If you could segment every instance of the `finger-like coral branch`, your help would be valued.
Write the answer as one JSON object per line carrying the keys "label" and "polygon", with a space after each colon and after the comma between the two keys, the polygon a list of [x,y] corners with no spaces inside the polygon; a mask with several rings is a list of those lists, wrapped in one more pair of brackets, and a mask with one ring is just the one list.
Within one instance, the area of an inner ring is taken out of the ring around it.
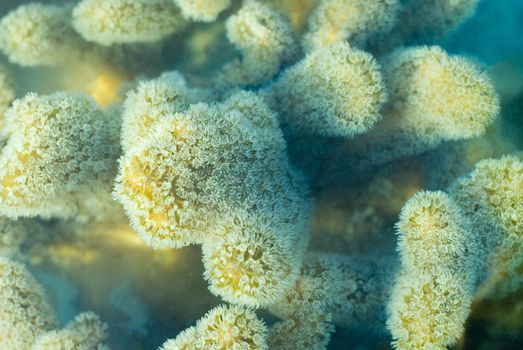
{"label": "finger-like coral branch", "polygon": [[515,290],[521,286],[523,279],[519,270],[523,263],[521,228],[521,219],[523,215],[523,164],[517,157],[504,157],[500,159],[490,159],[479,162],[471,174],[459,179],[450,188],[451,196],[441,192],[419,192],[404,207],[398,224],[399,236],[398,248],[403,263],[394,286],[389,306],[390,315],[387,324],[394,338],[393,346],[402,349],[443,349],[454,344],[460,336],[473,298],[480,298],[490,293],[495,296],[502,296]]}
{"label": "finger-like coral branch", "polygon": [[390,100],[383,109],[383,119],[371,131],[352,140],[341,141],[331,149],[330,166],[325,173],[325,182],[339,181],[339,176],[348,173],[364,173],[374,166],[381,165],[401,157],[415,155],[436,147],[446,141],[467,139],[483,135],[488,125],[492,123],[499,113],[499,100],[487,75],[466,59],[458,56],[450,56],[438,47],[414,47],[395,51],[383,61],[384,75]]}
{"label": "finger-like coral branch", "polygon": [[523,276],[521,269],[523,262],[523,162],[515,156],[508,156],[500,159],[491,159],[480,161],[470,175],[459,179],[450,189],[452,195],[463,209],[466,217],[471,221],[474,233],[484,238],[479,241],[479,248],[482,252],[483,257],[481,267],[487,264],[482,275],[485,281],[478,292],[478,296],[492,295],[500,297],[515,291],[523,285]]}
{"label": "finger-like coral branch", "polygon": [[11,350],[15,349],[24,350],[29,350],[37,337],[54,328],[57,324],[56,317],[48,302],[43,289],[25,267],[8,259],[0,258],[0,311],[2,316],[0,319],[0,349],[5,350]]}
{"label": "finger-like coral branch", "polygon": [[388,320],[388,325],[394,339],[392,346],[397,349],[438,349],[443,350],[456,343],[463,331],[465,321],[470,311],[471,296],[462,292],[461,286],[466,283],[463,277],[442,270],[436,275],[421,275],[406,273],[399,276],[394,286],[389,304],[391,315]]}
{"label": "finger-like coral branch", "polygon": [[85,48],[82,43],[80,38],[74,31],[69,23],[70,10],[65,7],[35,3],[31,3],[26,5],[22,5],[11,12],[0,21],[0,48],[8,57],[11,62],[25,66],[34,66],[39,65],[54,66],[67,61],[78,59],[83,53]]}
{"label": "finger-like coral branch", "polygon": [[475,240],[470,231],[470,227],[456,204],[444,192],[420,192],[408,201],[402,211],[398,225],[399,242],[398,247],[401,257],[402,265],[394,285],[391,299],[388,306],[390,314],[387,323],[394,339],[393,344],[396,349],[445,349],[455,343],[462,333],[472,299],[477,275],[475,270],[480,252],[474,244]]}
{"label": "finger-like coral branch", "polygon": [[371,55],[362,51],[352,48],[347,43],[339,43],[315,52],[284,72],[277,82],[266,91],[267,99],[269,103],[281,116],[284,126],[288,127],[292,132],[313,135],[350,137],[368,131],[381,117],[379,111],[387,96],[384,87],[378,65]]}
{"label": "finger-like coral branch", "polygon": [[216,234],[220,236],[203,244],[203,260],[205,268],[205,276],[209,283],[211,292],[222,297],[225,301],[256,307],[265,306],[279,299],[296,279],[307,243],[307,227],[308,209],[305,205],[301,217],[301,223],[293,222],[286,224],[276,219],[253,214],[232,211],[226,219],[222,221]]}
{"label": "finger-like coral branch", "polygon": [[241,9],[227,20],[226,26],[228,39],[242,54],[241,60],[235,60],[226,64],[216,79],[216,84],[221,87],[257,85],[269,80],[277,73],[281,66],[294,58],[298,50],[294,40],[292,30],[286,19],[273,9],[259,1],[250,0],[245,2]]}
{"label": "finger-like coral branch", "polygon": [[59,93],[48,96],[40,96],[31,93],[22,99],[16,100],[6,114],[6,124],[5,131],[9,138],[0,156],[0,193],[1,213],[11,217],[27,216],[60,217],[69,217],[78,214],[85,203],[88,207],[94,203],[75,196],[81,193],[92,194],[92,201],[99,197],[107,197],[107,190],[116,171],[114,163],[119,155],[118,139],[120,120],[114,114],[100,110],[94,102],[85,96]]}
{"label": "finger-like coral branch", "polygon": [[257,318],[253,311],[237,306],[218,306],[211,310],[208,314],[198,321],[196,325],[184,331],[178,335],[176,339],[170,340],[163,344],[162,350],[187,350],[192,349],[197,350],[216,349],[222,350],[229,349],[262,350],[267,350],[266,336],[267,330],[265,324]]}
{"label": "finger-like coral branch", "polygon": [[82,35],[86,40],[95,42],[104,45],[119,43],[152,42],[157,41],[175,32],[182,30],[187,22],[182,18],[178,9],[172,0],[83,0],[76,5],[73,11],[73,25],[76,31]]}

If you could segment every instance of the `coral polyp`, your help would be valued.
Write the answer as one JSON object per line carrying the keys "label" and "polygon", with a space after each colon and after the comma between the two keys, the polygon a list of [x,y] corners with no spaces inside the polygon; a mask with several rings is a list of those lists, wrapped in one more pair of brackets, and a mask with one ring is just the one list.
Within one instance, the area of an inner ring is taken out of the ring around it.
{"label": "coral polyp", "polygon": [[523,178],[522,141],[523,56],[515,29],[523,4],[514,0],[508,5],[484,0],[39,0],[0,1],[0,350],[162,350],[493,349],[522,348],[523,236]]}

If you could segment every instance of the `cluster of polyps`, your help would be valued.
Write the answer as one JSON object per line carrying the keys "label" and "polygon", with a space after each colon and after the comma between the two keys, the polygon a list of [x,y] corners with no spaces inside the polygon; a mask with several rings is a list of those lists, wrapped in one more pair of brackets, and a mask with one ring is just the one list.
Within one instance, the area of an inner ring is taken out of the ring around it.
{"label": "cluster of polyps", "polygon": [[[206,81],[171,71],[160,78],[135,84],[121,105],[105,110],[86,96],[62,92],[46,96],[30,94],[11,103],[15,97],[12,82],[2,70],[0,77],[0,213],[11,218],[34,217],[89,220],[109,216],[118,208],[109,195],[122,205],[131,225],[145,243],[154,248],[176,248],[199,243],[210,292],[235,305],[216,308],[195,325],[163,345],[165,349],[325,349],[335,324],[358,328],[363,323],[384,326],[388,302],[388,325],[397,348],[441,348],[453,344],[461,333],[472,297],[507,294],[520,286],[523,251],[521,241],[521,161],[513,157],[480,162],[470,176],[459,179],[447,192],[421,192],[406,204],[398,224],[401,267],[394,283],[390,276],[395,264],[386,258],[315,254],[305,257],[312,213],[308,189],[336,188],[400,158],[420,154],[447,142],[481,136],[499,113],[499,101],[487,76],[468,59],[449,55],[437,46],[399,47],[450,31],[472,11],[477,1],[389,0],[248,1],[240,5],[228,0],[82,0],[74,8],[36,4],[22,5],[0,20],[0,48],[12,62],[24,66],[57,66],[75,61],[114,68],[126,62],[125,52],[136,52],[176,33],[193,33],[190,21],[219,22],[237,57],[221,63]],[[79,316],[66,329],[55,331],[41,292],[32,287],[20,294],[32,296],[33,307],[18,315],[14,303],[2,329],[28,334],[19,338],[27,349],[102,348],[105,329],[93,314]],[[2,223],[5,230],[0,253],[16,257],[26,235],[21,221]],[[282,319],[267,329],[250,308],[265,307]],[[27,285],[36,285],[21,267],[4,261],[5,271],[15,271]],[[8,289],[17,290],[18,284],[5,282]],[[126,74],[138,76],[132,68]]]}

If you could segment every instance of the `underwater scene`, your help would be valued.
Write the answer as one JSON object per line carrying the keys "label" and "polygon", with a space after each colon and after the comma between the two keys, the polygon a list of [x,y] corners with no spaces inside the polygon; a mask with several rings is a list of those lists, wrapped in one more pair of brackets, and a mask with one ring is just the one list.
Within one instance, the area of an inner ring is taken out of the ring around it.
{"label": "underwater scene", "polygon": [[0,0],[0,350],[445,350],[523,350],[523,0]]}

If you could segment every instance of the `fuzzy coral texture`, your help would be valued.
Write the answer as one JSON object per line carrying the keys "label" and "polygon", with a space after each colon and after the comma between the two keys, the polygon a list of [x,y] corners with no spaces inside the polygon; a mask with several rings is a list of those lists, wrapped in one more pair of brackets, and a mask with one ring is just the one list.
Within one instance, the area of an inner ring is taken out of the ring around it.
{"label": "fuzzy coral texture", "polygon": [[[471,330],[489,305],[510,304],[523,290],[523,160],[515,129],[508,121],[506,105],[517,105],[517,84],[508,86],[477,59],[447,52],[433,40],[450,35],[474,13],[478,0],[59,0],[40,3],[20,0],[15,4],[0,4],[0,229],[0,350],[103,350],[116,349],[206,350],[447,349],[487,349],[490,339]],[[508,321],[491,312],[493,331],[523,347],[509,335],[523,331],[517,324],[500,330]]]}

